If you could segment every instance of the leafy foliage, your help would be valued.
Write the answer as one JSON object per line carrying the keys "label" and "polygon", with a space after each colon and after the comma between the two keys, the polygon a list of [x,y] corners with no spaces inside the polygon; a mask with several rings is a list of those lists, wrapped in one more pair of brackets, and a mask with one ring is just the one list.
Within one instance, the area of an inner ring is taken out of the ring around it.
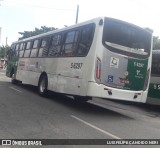
{"label": "leafy foliage", "polygon": [[10,46],[1,46],[0,49],[0,58],[4,58],[9,56],[8,55],[10,51]]}
{"label": "leafy foliage", "polygon": [[51,27],[41,26],[41,28],[39,29],[37,28],[36,27],[34,31],[28,31],[20,32],[18,33],[22,35],[23,36],[19,38],[19,40],[27,38],[33,36],[47,32],[52,31],[57,29],[58,28]]}

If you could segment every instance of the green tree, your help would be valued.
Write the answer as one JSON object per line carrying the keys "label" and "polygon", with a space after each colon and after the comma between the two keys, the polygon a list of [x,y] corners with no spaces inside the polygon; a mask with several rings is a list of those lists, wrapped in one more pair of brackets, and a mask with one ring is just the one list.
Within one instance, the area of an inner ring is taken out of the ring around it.
{"label": "green tree", "polygon": [[19,32],[20,36],[21,35],[23,36],[19,38],[19,40],[27,38],[33,36],[47,32],[52,31],[57,29],[58,28],[51,27],[41,26],[40,30],[39,28],[35,28],[35,30],[33,31],[29,31]]}
{"label": "green tree", "polygon": [[0,58],[3,58],[8,57],[8,54],[10,50],[9,51],[10,47],[11,46],[1,46],[0,49]]}

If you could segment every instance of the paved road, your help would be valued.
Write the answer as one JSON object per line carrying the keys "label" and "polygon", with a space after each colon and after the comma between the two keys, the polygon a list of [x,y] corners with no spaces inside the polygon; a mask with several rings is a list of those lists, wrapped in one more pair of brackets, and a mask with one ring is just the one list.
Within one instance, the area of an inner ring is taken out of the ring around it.
{"label": "paved road", "polygon": [[[32,86],[26,85],[14,85],[10,83],[10,79],[5,76],[4,71],[0,71],[0,139],[20,138],[27,139],[25,138],[34,139],[75,139],[128,139],[132,138],[141,139],[155,139],[160,138],[160,117],[159,115],[160,111],[158,107],[147,106],[145,105],[132,103],[118,102],[106,101],[106,104],[97,103],[92,101],[87,103],[76,103],[71,97],[50,93],[47,98],[40,97],[37,93],[37,88]],[[85,147],[92,147],[90,146],[82,146]],[[128,146],[120,146],[123,147],[130,147]]]}

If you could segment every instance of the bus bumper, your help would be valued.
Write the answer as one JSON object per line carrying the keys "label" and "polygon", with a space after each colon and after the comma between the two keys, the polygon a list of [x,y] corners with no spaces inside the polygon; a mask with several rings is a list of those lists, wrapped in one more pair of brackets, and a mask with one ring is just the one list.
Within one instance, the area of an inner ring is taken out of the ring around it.
{"label": "bus bumper", "polygon": [[147,94],[147,90],[145,91],[135,91],[120,89],[116,88],[108,87],[102,84],[98,84],[93,82],[89,82],[87,96],[89,96],[101,98],[111,99],[127,101],[138,102],[146,103]]}

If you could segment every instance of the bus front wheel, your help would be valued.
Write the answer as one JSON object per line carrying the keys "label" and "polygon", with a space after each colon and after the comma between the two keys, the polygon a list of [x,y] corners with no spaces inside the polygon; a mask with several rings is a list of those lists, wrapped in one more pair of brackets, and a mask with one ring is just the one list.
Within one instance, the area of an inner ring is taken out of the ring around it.
{"label": "bus front wheel", "polygon": [[42,75],[40,78],[38,86],[38,89],[40,96],[46,97],[47,95],[47,91],[48,83],[47,76],[46,75]]}

